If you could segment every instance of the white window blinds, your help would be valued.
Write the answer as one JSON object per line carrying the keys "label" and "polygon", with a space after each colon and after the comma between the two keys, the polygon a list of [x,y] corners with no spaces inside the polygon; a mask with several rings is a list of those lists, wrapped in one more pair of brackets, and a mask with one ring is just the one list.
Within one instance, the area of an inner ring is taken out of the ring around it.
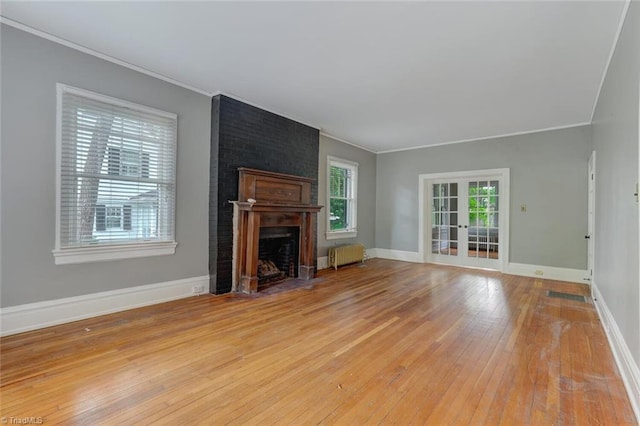
{"label": "white window blinds", "polygon": [[174,224],[177,116],[172,114],[59,84],[58,89],[58,174],[59,201],[57,249],[165,242],[174,242]]}

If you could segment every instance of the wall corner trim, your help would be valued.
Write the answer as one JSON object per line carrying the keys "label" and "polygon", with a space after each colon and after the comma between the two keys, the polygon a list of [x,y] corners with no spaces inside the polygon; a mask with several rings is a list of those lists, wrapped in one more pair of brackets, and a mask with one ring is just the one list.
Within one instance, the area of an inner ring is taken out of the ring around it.
{"label": "wall corner trim", "polygon": [[15,306],[0,309],[1,328],[0,335],[5,336],[107,314],[188,297],[195,296],[194,287],[199,286],[203,289],[209,289],[209,276],[196,277],[103,292]]}
{"label": "wall corner trim", "polygon": [[634,361],[632,354],[613,316],[601,294],[595,282],[592,286],[592,293],[596,309],[601,321],[619,371],[628,394],[629,399],[637,421],[640,421],[640,368]]}
{"label": "wall corner trim", "polygon": [[510,262],[505,273],[513,275],[524,276],[538,278],[572,282],[584,284],[589,284],[589,281],[584,279],[589,276],[586,270],[545,266],[538,265],[514,263]]}

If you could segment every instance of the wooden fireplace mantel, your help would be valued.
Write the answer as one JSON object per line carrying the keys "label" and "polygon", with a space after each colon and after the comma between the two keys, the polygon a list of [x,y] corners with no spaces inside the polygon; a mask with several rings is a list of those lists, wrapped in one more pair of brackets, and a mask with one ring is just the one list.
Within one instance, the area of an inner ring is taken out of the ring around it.
{"label": "wooden fireplace mantel", "polygon": [[283,204],[255,203],[245,202],[235,202],[240,210],[244,211],[265,212],[303,212],[318,213],[324,206],[297,205]]}
{"label": "wooden fireplace mantel", "polygon": [[315,179],[246,168],[239,168],[239,186],[238,201],[231,202],[235,205],[235,251],[234,255],[235,261],[236,290],[246,293],[256,292],[258,288],[258,256],[260,227],[300,227],[298,278],[308,280],[316,276],[313,257],[315,246],[314,223],[315,215],[323,206],[311,205],[311,186]]}

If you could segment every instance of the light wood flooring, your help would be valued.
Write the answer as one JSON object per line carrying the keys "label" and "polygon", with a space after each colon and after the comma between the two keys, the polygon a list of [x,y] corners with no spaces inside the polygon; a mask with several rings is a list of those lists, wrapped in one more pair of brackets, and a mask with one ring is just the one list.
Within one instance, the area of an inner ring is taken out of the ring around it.
{"label": "light wood flooring", "polygon": [[593,304],[546,297],[547,289],[588,296],[588,286],[458,268],[374,259],[361,266],[322,271],[313,286],[265,295],[205,295],[1,338],[1,417],[40,417],[44,424],[256,424],[304,424],[565,425],[620,425],[637,424]]}

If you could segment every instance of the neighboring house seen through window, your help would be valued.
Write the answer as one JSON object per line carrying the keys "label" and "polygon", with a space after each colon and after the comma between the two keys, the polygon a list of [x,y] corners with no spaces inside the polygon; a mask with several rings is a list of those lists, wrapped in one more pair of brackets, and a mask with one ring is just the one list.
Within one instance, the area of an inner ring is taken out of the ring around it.
{"label": "neighboring house seen through window", "polygon": [[175,176],[177,115],[59,84],[58,89],[58,197],[56,247],[54,254],[57,264],[74,263],[175,253],[176,244],[174,240],[175,218]]}
{"label": "neighboring house seen through window", "polygon": [[328,207],[327,211],[328,215],[327,239],[348,238],[356,236],[357,230],[356,222],[357,214],[357,184],[358,164],[353,162],[332,157],[328,157]]}
{"label": "neighboring house seen through window", "polygon": [[[115,229],[122,230],[122,206],[118,206],[114,207],[110,206],[106,208],[106,224],[105,229]],[[96,224],[101,220],[96,216]]]}

